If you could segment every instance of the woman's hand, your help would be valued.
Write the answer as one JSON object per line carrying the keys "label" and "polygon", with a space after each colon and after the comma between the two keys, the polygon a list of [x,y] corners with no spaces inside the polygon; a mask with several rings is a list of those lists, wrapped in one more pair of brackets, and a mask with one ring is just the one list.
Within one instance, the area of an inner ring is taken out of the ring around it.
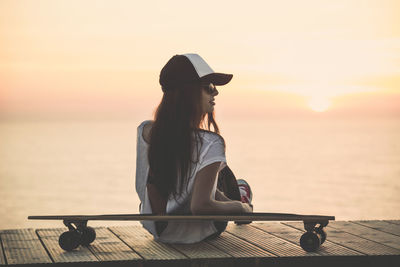
{"label": "woman's hand", "polygon": [[241,201],[231,200],[221,201],[215,200],[211,193],[213,189],[217,175],[219,167],[222,162],[216,162],[207,166],[202,169],[196,174],[191,201],[191,206],[190,206],[192,214],[224,214],[241,213],[245,213],[252,212],[252,208],[248,204],[240,202]]}

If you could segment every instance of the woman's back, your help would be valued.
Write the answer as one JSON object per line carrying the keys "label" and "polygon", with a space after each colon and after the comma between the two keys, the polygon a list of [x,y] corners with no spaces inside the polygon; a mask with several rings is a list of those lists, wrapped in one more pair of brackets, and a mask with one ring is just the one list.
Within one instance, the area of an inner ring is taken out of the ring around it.
{"label": "woman's back", "polygon": [[[195,180],[196,174],[206,166],[216,162],[220,163],[219,169],[225,168],[226,164],[225,151],[223,141],[221,137],[215,133],[203,131],[199,135],[203,143],[200,149],[199,159],[192,167],[192,172],[187,179],[187,184],[184,191],[175,197],[171,196],[167,199],[167,203],[165,212],[168,214],[176,213],[183,214],[191,214],[191,197]],[[217,231],[214,226],[213,222],[170,222],[160,236],[153,221],[145,221],[141,223],[148,231],[154,235],[155,239],[165,242],[178,243],[191,243],[200,241]],[[150,140],[149,136],[152,124],[152,121],[144,121],[138,126],[137,133],[137,155],[136,178],[136,190],[141,201],[140,209],[140,213],[155,213],[151,204],[151,197],[149,193],[152,191],[148,189],[149,163],[147,158],[148,154],[147,150],[149,145],[146,139]],[[211,193],[214,197],[216,188],[216,181]]]}

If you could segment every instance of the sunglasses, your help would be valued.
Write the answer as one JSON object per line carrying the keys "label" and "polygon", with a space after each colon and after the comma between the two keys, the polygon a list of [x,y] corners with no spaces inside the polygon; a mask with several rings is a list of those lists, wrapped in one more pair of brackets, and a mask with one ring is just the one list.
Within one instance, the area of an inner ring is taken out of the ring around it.
{"label": "sunglasses", "polygon": [[210,84],[206,84],[202,85],[203,89],[205,89],[207,93],[212,94],[217,90],[216,87],[213,83],[208,83]]}

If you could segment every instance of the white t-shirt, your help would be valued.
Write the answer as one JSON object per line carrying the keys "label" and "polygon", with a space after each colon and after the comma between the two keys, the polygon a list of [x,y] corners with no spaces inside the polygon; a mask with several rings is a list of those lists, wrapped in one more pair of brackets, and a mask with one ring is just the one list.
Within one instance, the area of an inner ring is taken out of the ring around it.
{"label": "white t-shirt", "polygon": [[[225,150],[222,138],[217,134],[210,132],[200,132],[200,137],[203,142],[200,152],[198,162],[192,168],[192,174],[188,180],[188,187],[176,200],[172,197],[167,201],[166,212],[168,214],[174,213],[185,214],[191,214],[190,205],[194,182],[197,172],[206,166],[216,162],[221,162],[218,172],[226,166]],[[143,227],[149,231],[154,236],[155,240],[167,243],[193,243],[198,242],[211,235],[217,232],[213,222],[209,221],[169,221],[167,226],[162,233],[158,237],[154,221],[141,221]],[[144,140],[142,135],[144,126],[151,121],[144,121],[137,127],[137,151],[136,174],[136,190],[139,196],[141,203],[139,208],[141,214],[150,214],[152,211],[147,190],[147,181],[149,172],[148,151],[149,144]],[[215,193],[217,185],[217,178],[212,191],[212,197],[215,197]]]}

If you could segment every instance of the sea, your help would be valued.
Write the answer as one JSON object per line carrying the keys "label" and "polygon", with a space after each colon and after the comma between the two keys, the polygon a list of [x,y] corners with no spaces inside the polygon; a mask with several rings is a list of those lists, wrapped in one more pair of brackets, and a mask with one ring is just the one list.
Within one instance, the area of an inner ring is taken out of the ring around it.
{"label": "sea", "polygon": [[[336,216],[336,220],[369,220],[400,219],[400,118],[333,118],[327,119],[299,118],[231,118],[219,120],[219,126],[226,143],[226,155],[228,163],[237,178],[246,179],[252,188],[254,211],[305,214],[329,215]],[[138,213],[139,200],[135,190],[136,134],[137,127],[145,118],[125,118],[98,120],[0,120],[0,229],[58,227],[63,227],[62,221],[34,221],[26,219],[30,215],[122,214]],[[91,222],[90,225],[119,225],[131,224],[135,222]]]}

